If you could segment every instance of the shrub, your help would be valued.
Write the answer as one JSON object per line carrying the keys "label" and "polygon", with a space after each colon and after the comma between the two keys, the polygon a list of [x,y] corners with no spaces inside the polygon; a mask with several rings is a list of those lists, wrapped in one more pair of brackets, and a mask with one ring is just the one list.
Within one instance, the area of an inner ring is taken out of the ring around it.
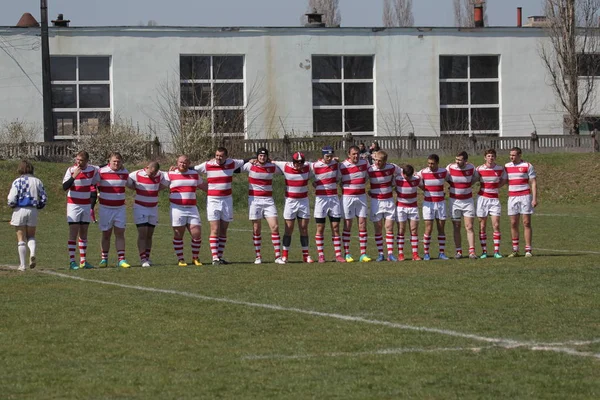
{"label": "shrub", "polygon": [[73,142],[73,153],[84,150],[90,154],[90,160],[96,164],[102,164],[106,162],[110,153],[116,151],[120,152],[126,163],[137,163],[146,160],[148,147],[151,146],[151,139],[131,123],[121,120],[117,120],[111,126],[99,127],[96,133],[90,135],[82,136],[77,140]]}

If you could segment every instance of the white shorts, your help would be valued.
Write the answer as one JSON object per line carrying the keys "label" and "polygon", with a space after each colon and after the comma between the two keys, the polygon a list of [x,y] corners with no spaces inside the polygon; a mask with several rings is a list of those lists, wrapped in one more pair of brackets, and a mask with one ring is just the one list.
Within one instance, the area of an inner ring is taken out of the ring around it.
{"label": "white shorts", "polygon": [[371,207],[370,218],[372,222],[377,222],[383,220],[381,219],[396,221],[396,203],[393,198],[385,199],[377,199],[371,198]]}
{"label": "white shorts", "polygon": [[15,226],[26,226],[33,227],[37,226],[37,222],[38,212],[37,208],[33,207],[18,207],[14,209],[10,223],[10,225]]}
{"label": "white shorts", "polygon": [[501,207],[499,199],[495,198],[488,198],[483,196],[479,196],[477,203],[477,217],[482,218],[489,216],[501,216]]}
{"label": "white shorts", "polygon": [[292,220],[297,218],[306,219],[310,219],[310,213],[309,198],[299,198],[301,199],[287,197],[285,201],[284,215],[284,219],[288,220]]}
{"label": "white shorts", "polygon": [[405,222],[409,220],[419,221],[419,214],[418,207],[397,207],[397,221],[401,222]]}
{"label": "white shorts", "polygon": [[251,196],[248,201],[249,217],[250,220],[259,220],[263,218],[276,217],[278,216],[277,210],[274,201],[272,197],[263,197],[261,196],[257,197]]}
{"label": "white shorts", "polygon": [[207,221],[217,221],[221,220],[227,222],[231,222],[233,219],[233,201],[232,196],[222,197],[209,196],[207,199]]}
{"label": "white shorts", "polygon": [[447,216],[446,215],[446,202],[444,201],[436,202],[424,201],[422,206],[423,220],[432,220],[436,219],[441,220],[446,220]]}
{"label": "white shorts", "polygon": [[179,227],[188,225],[201,225],[201,221],[198,209],[196,206],[184,206],[176,205],[171,203],[170,211],[172,227]]}
{"label": "white shorts", "polygon": [[328,216],[334,218],[342,218],[342,213],[340,201],[338,196],[315,196],[315,201],[314,218],[325,218]]}
{"label": "white shorts", "polygon": [[134,203],[133,210],[134,222],[136,225],[145,224],[156,226],[158,222],[158,207],[145,207]]}
{"label": "white shorts", "polygon": [[342,196],[342,204],[344,219],[352,219],[355,217],[360,217],[367,218],[367,211],[366,194],[355,196]]}
{"label": "white shorts", "polygon": [[91,205],[87,204],[88,205],[84,205],[69,203],[67,203],[67,223],[91,223],[91,214],[90,216]]}
{"label": "white shorts", "polygon": [[125,206],[117,207],[109,207],[101,205],[99,207],[99,227],[102,232],[107,231],[114,227],[121,228],[125,228],[126,224],[126,210]]}
{"label": "white shorts", "polygon": [[463,217],[475,217],[475,212],[474,203],[473,199],[456,199],[450,198],[449,201],[450,209],[450,213],[452,220],[459,220]]}
{"label": "white shorts", "polygon": [[514,196],[508,198],[508,215],[510,216],[514,215],[527,214],[534,214],[534,209],[532,203],[532,194],[528,194],[530,195]]}

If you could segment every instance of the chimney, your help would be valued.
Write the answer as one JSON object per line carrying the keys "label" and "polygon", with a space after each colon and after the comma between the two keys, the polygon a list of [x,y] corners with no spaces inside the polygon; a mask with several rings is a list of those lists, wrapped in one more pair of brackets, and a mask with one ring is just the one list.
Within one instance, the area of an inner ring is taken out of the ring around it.
{"label": "chimney", "polygon": [[517,10],[517,27],[522,27],[522,7],[518,7]]}
{"label": "chimney", "polygon": [[40,26],[36,19],[29,13],[24,13],[18,22],[16,26],[17,27],[21,28],[38,27]]}
{"label": "chimney", "polygon": [[484,27],[484,19],[483,6],[483,2],[479,1],[474,4],[474,26],[478,28]]}
{"label": "chimney", "polygon": [[325,27],[325,23],[322,22],[322,18],[323,14],[322,13],[318,13],[316,8],[314,8],[312,13],[309,13],[305,14],[307,17],[307,22],[304,27],[313,27],[311,28],[320,27]]}
{"label": "chimney", "polygon": [[63,14],[61,13],[62,14],[58,14],[57,19],[51,21],[55,27],[68,27],[70,22],[72,21],[68,20],[65,20]]}

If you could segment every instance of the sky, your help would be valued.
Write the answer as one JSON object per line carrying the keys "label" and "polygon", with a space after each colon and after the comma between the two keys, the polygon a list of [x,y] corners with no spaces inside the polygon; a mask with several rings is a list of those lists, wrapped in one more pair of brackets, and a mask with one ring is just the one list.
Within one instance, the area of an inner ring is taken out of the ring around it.
{"label": "sky", "polygon": [[[71,19],[71,26],[136,26],[154,19],[159,25],[172,26],[299,26],[301,15],[306,12],[308,0],[114,0],[47,0],[49,12],[49,20],[55,19],[59,13],[64,14],[65,19]],[[369,27],[382,26],[383,0],[340,0],[342,27]],[[487,7],[488,26],[516,26],[516,7],[523,7],[524,22],[528,16],[541,14],[542,0],[487,0]],[[453,0],[413,0],[413,12],[416,26],[454,26]],[[30,12],[39,22],[40,18],[40,0],[1,0],[0,26],[14,26],[24,12]]]}

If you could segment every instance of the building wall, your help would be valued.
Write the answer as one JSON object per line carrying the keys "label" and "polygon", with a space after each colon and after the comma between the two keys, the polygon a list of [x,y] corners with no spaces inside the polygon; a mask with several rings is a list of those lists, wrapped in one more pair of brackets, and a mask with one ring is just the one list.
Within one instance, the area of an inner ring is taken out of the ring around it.
{"label": "building wall", "polygon": [[[543,39],[541,30],[533,29],[499,28],[459,31],[453,28],[389,29],[376,32],[367,28],[318,29],[296,28],[248,28],[225,30],[214,28],[178,28],[160,27],[146,28],[100,27],[51,29],[50,50],[52,55],[108,55],[112,57],[111,81],[113,118],[120,117],[139,125],[142,130],[151,125],[165,143],[171,141],[157,110],[157,101],[166,84],[179,86],[179,55],[186,54],[228,55],[245,55],[245,85],[249,103],[247,138],[274,138],[285,134],[311,135],[312,131],[312,92],[311,55],[375,55],[375,81],[376,135],[383,136],[391,134],[384,121],[399,113],[408,122],[402,132],[414,131],[417,136],[439,135],[439,55],[500,55],[500,136],[528,136],[535,128],[539,134],[562,134],[562,114],[547,80],[537,49]],[[42,97],[18,66],[17,61],[41,92],[41,56],[39,46],[12,48],[6,43],[39,43],[38,31],[31,29],[0,29],[0,46],[8,50],[16,61],[0,51],[0,123],[17,119],[42,126]]]}

